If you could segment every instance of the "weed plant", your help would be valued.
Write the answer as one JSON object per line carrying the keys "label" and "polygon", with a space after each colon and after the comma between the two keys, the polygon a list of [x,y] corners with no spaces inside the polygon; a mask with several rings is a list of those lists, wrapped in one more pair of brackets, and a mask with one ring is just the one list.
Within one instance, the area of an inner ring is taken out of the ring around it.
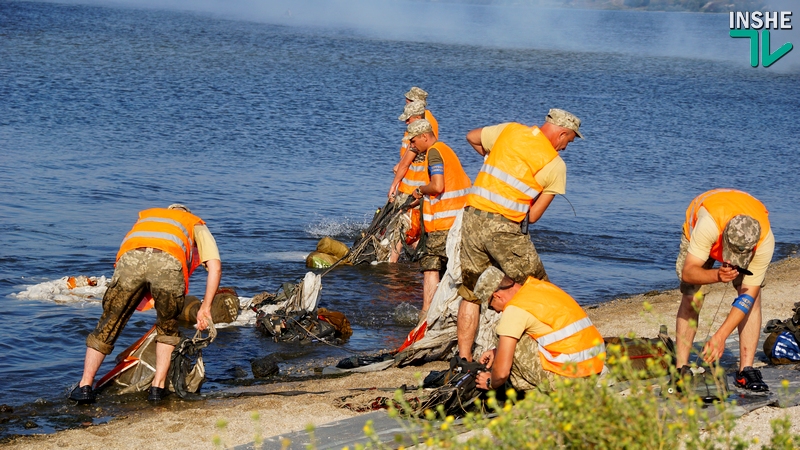
{"label": "weed plant", "polygon": [[[388,415],[397,418],[406,433],[396,435],[394,442],[384,443],[369,420],[363,428],[366,444],[356,444],[355,449],[423,448],[486,449],[688,449],[748,449],[759,441],[745,439],[736,431],[735,402],[727,401],[722,393],[720,401],[706,403],[694,392],[688,378],[680,380],[674,368],[672,358],[662,342],[621,339],[618,344],[607,344],[606,366],[609,370],[607,374],[582,379],[560,378],[549,391],[528,391],[521,396],[511,388],[501,397],[490,391],[458,420],[440,405],[435,409],[416,410],[407,400],[408,392],[397,391]],[[771,450],[786,450],[800,448],[800,435],[792,434],[790,418],[772,420],[772,436],[769,445],[761,448]],[[721,368],[711,368],[721,393],[725,374]],[[643,346],[654,357],[633,360],[633,345],[640,354]],[[306,448],[315,449],[312,425],[306,430],[312,438],[312,444]],[[671,387],[674,392],[676,387],[682,392],[675,394],[666,394]],[[290,442],[282,441],[283,448],[289,448]],[[788,381],[781,387],[788,392]],[[221,442],[215,437],[215,445],[220,446]],[[261,442],[257,434],[256,449]],[[421,388],[419,398],[426,394]]]}
{"label": "weed plant", "polygon": [[[400,413],[413,409],[398,392],[395,398],[398,406],[390,408],[389,413],[406,425],[406,437],[398,436],[392,445],[383,444],[368,422],[364,430],[369,442],[354,448],[403,448],[403,444],[416,445],[420,448],[497,449],[738,449],[746,449],[759,442],[746,439],[734,432],[736,424],[732,408],[736,402],[718,401],[706,404],[692,389],[688,379],[680,380],[674,369],[672,359],[662,343],[632,342],[637,346],[650,345],[649,353],[662,356],[633,361],[628,355],[630,340],[625,340],[620,344],[608,345],[606,364],[609,374],[582,379],[561,378],[549,392],[529,391],[521,399],[514,390],[508,390],[502,403],[492,391],[458,422],[440,406],[436,411],[426,410],[410,416]],[[791,435],[789,418],[772,421],[773,434],[769,449],[794,449],[800,447],[800,435]],[[725,371],[717,367],[714,375],[721,388]],[[668,388],[677,386],[683,391],[675,395],[667,395]]]}

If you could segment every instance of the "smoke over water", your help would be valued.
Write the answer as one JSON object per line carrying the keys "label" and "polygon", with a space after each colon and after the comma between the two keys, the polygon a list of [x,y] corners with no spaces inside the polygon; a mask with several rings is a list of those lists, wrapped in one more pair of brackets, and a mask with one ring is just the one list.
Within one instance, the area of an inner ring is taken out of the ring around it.
{"label": "smoke over water", "polygon": [[[380,39],[471,45],[501,48],[538,49],[578,52],[626,54],[635,56],[680,57],[721,61],[746,61],[749,49],[747,40],[730,38],[727,14],[564,9],[551,9],[533,6],[487,5],[368,0],[277,0],[265,1],[247,0],[165,1],[145,0],[91,1],[83,2],[66,2],[98,5],[187,11],[231,19],[291,26],[324,28],[334,32]],[[793,38],[800,44],[796,27],[791,31],[773,31],[773,49]],[[800,50],[789,53],[779,67],[800,67]],[[772,10],[789,10],[788,1],[775,0],[770,6]]]}

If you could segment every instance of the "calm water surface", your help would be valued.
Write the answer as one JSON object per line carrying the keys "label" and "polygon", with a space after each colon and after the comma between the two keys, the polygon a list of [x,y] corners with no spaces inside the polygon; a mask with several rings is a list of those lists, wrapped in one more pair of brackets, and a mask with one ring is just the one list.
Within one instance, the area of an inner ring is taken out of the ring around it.
{"label": "calm water surface", "polygon": [[[749,68],[746,44],[727,37],[727,15],[516,10],[493,7],[392,3],[391,8],[366,7],[352,19],[331,24],[298,3],[294,9],[277,1],[275,11],[249,11],[240,2],[223,16],[213,10],[184,11],[0,1],[0,384],[0,402],[38,416],[39,428],[25,431],[19,421],[0,424],[0,436],[72,427],[79,411],[62,400],[63,391],[80,377],[85,339],[102,311],[98,303],[62,304],[9,297],[29,285],[70,275],[111,276],[117,247],[141,209],[182,202],[207,221],[218,242],[223,262],[223,285],[235,286],[242,297],[276,289],[305,275],[304,257],[324,234],[349,242],[384,202],[404,125],[395,119],[402,112],[404,91],[416,84],[430,91],[429,106],[439,120],[442,140],[454,148],[473,179],[482,160],[463,140],[468,129],[511,120],[539,124],[550,106],[570,110],[583,119],[586,141],[576,141],[563,155],[569,169],[567,200],[558,197],[530,233],[552,280],[587,306],[621,295],[675,287],[674,263],[683,212],[694,195],[715,187],[734,187],[751,192],[769,207],[780,258],[794,253],[800,240],[798,154],[800,146],[800,70],[790,61],[775,70]],[[324,278],[321,305],[347,314],[355,332],[348,349],[369,352],[397,347],[410,327],[395,323],[393,313],[398,304],[421,304],[421,278],[412,266],[338,268]],[[249,360],[275,352],[284,354],[287,368],[348,356],[346,351],[324,346],[301,348],[271,343],[251,328],[227,328],[206,354],[210,391],[251,379]],[[150,328],[154,314],[136,314],[118,343],[122,349]],[[410,14],[409,9],[426,12],[415,26],[399,27],[396,14]],[[202,296],[204,279],[196,274],[190,293]]]}

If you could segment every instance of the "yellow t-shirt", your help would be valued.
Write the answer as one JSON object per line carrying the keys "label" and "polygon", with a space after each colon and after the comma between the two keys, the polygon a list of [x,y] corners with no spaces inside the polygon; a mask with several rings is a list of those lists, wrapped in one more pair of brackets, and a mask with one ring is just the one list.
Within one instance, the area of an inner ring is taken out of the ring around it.
{"label": "yellow t-shirt", "polygon": [[[566,191],[566,164],[560,156],[558,156],[542,168],[534,177],[537,183],[543,187],[542,193],[556,195],[560,194],[563,195]],[[486,151],[488,155],[497,139],[503,130],[509,123],[503,123],[493,126],[483,127],[481,131],[481,144]]]}
{"label": "yellow t-shirt", "polygon": [[538,319],[527,311],[516,306],[510,305],[504,309],[501,317],[496,326],[496,334],[499,336],[508,336],[519,340],[524,334],[535,335],[541,335],[549,333],[553,331],[551,327],[538,320]]}
{"label": "yellow t-shirt", "polygon": [[214,259],[220,260],[219,251],[215,239],[208,229],[206,225],[199,224],[194,226],[194,236],[198,251],[198,257],[202,263]]}
{"label": "yellow t-shirt", "polygon": [[[699,207],[697,214],[698,219],[693,229],[688,248],[688,253],[704,261],[708,260],[712,246],[717,242],[721,233],[711,215],[705,207]],[[746,268],[753,273],[753,275],[744,277],[742,283],[749,286],[760,286],[763,281],[774,251],[775,243],[774,236],[771,229],[756,250],[753,259]]]}

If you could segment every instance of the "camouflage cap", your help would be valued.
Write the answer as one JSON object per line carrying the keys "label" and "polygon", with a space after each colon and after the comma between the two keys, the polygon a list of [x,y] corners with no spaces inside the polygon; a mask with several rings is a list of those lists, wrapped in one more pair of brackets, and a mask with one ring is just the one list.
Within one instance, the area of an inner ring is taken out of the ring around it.
{"label": "camouflage cap", "polygon": [[500,269],[494,266],[490,266],[481,274],[476,283],[474,291],[475,296],[483,303],[487,302],[491,298],[493,293],[497,291],[505,275]]}
{"label": "camouflage cap", "polygon": [[168,209],[177,209],[182,210],[186,212],[191,213],[191,212],[188,207],[187,207],[184,205],[176,203],[175,203],[168,206]]}
{"label": "camouflage cap", "polygon": [[723,238],[723,245],[722,256],[724,260],[734,265],[742,268],[746,268],[752,259],[754,253],[753,251],[760,238],[761,232],[761,227],[759,222],[750,216],[744,215],[737,215],[730,220],[724,229]]}
{"label": "camouflage cap", "polygon": [[405,93],[405,98],[406,98],[412,101],[419,101],[426,102],[427,97],[428,93],[422,89],[418,87],[414,86],[409,91]]}
{"label": "camouflage cap", "polygon": [[571,113],[560,109],[550,109],[550,110],[545,119],[545,121],[561,127],[567,128],[575,132],[576,135],[582,139],[585,138],[579,130],[581,124],[581,120]]}
{"label": "camouflage cap", "polygon": [[425,103],[421,101],[413,101],[405,105],[403,113],[397,118],[401,121],[406,121],[409,117],[416,116],[423,116],[425,111]]}
{"label": "camouflage cap", "polygon": [[407,130],[408,135],[407,137],[409,140],[419,135],[426,133],[433,133],[432,127],[429,121],[425,119],[421,119],[413,122],[408,125]]}

